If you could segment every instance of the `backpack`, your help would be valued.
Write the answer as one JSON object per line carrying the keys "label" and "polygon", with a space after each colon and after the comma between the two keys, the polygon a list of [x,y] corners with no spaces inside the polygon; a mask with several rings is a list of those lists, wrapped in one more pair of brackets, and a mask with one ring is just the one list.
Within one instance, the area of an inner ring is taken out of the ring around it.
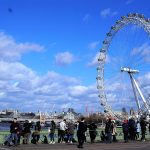
{"label": "backpack", "polygon": [[44,136],[44,139],[43,144],[48,144],[48,140],[46,136]]}
{"label": "backpack", "polygon": [[36,144],[36,139],[34,137],[32,140],[31,138],[31,143],[34,144]]}

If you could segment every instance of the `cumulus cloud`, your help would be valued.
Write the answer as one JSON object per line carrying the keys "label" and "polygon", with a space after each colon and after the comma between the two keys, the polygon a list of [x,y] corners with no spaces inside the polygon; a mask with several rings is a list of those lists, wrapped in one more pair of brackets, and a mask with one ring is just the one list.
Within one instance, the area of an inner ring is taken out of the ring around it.
{"label": "cumulus cloud", "polygon": [[[87,91],[90,95],[90,88],[81,85],[81,81],[76,78],[63,75],[53,71],[49,71],[45,74],[43,76],[39,76],[35,71],[18,61],[24,53],[32,51],[41,52],[39,51],[45,50],[43,46],[33,43],[17,43],[13,37],[5,34],[6,33],[0,32],[0,73],[1,71],[0,78],[0,109],[11,108],[16,109],[20,109],[26,111],[30,111],[45,110],[49,110],[52,104],[56,104],[57,110],[62,108],[62,105],[70,106],[76,108],[77,104],[82,100],[83,100],[81,107],[77,107],[78,111],[82,111],[78,109],[84,106],[85,95],[87,100],[92,99],[87,95]],[[72,63],[75,59],[74,55],[69,52],[64,52],[62,53],[58,53],[55,58],[57,65],[68,65]],[[91,93],[94,94],[95,91]],[[80,98],[78,97],[83,96]]]}
{"label": "cumulus cloud", "polygon": [[118,13],[117,11],[113,11],[109,8],[108,8],[101,10],[100,14],[102,18],[103,16],[103,18],[116,16]]}
{"label": "cumulus cloud", "polygon": [[98,52],[93,58],[87,65],[89,67],[97,66],[98,64],[98,59],[100,54]]}
{"label": "cumulus cloud", "polygon": [[100,43],[100,41],[95,41],[90,43],[89,42],[88,48],[91,49],[96,49]]}
{"label": "cumulus cloud", "polygon": [[148,98],[150,95],[150,72],[147,72],[143,75],[138,77],[137,80],[138,83],[143,92],[144,96],[147,96],[144,98]]}
{"label": "cumulus cloud", "polygon": [[[12,108],[13,109],[19,109],[23,111],[35,111],[39,110],[44,111],[50,111],[51,107],[54,103],[57,111],[63,107],[72,107],[79,111],[83,111],[82,108],[86,105],[84,104],[91,102],[95,102],[98,98],[96,95],[96,90],[97,92],[96,86],[86,86],[82,85],[80,80],[76,78],[68,76],[63,75],[51,70],[45,74],[40,76],[37,72],[26,66],[19,61],[22,55],[32,51],[39,52],[45,49],[43,46],[33,43],[23,42],[25,43],[16,42],[14,38],[0,31],[0,109]],[[64,52],[56,54],[55,60],[57,65],[68,65],[75,61],[75,56],[69,52]]]}
{"label": "cumulus cloud", "polygon": [[87,87],[79,85],[71,87],[70,86],[69,92],[70,90],[70,95],[75,96],[80,96],[86,94],[88,89]]}
{"label": "cumulus cloud", "polygon": [[53,71],[49,71],[45,74],[43,76],[39,76],[36,72],[22,64],[23,63],[15,62],[10,62],[0,61],[0,101],[3,105],[0,105],[0,109],[8,108],[19,109],[25,111],[38,111],[36,110],[46,111],[44,110],[50,111],[51,106],[54,104],[57,106],[55,106],[57,111],[62,108],[62,105],[64,105],[72,107],[79,111],[84,111],[81,109],[79,108],[83,108],[88,101],[97,101],[98,97],[96,96],[97,90],[95,85],[93,86],[86,86],[82,85],[80,80],[76,78],[68,76],[63,75]]}
{"label": "cumulus cloud", "polygon": [[[37,111],[38,109],[42,111],[51,111],[52,104],[55,104],[55,110],[57,110],[68,107],[72,107],[79,111],[84,111],[83,109],[87,104],[92,105],[95,109],[99,105],[98,98],[98,92],[96,88],[96,84],[90,85],[88,86],[82,85],[80,80],[69,76],[65,76],[53,71],[48,71],[44,76],[39,76],[36,72],[22,64],[18,62],[8,62],[0,61],[0,73],[1,71],[0,78],[0,108],[13,108],[20,109],[26,111]],[[134,99],[133,93],[131,88],[127,83],[125,84],[116,80],[109,81],[105,85],[107,97],[108,102],[115,111],[117,107],[120,111],[123,106],[131,107],[135,105],[135,101],[131,101],[131,99]],[[142,83],[141,84],[145,87],[150,87],[148,82],[150,78],[150,74],[146,74],[143,76],[141,76]],[[127,95],[122,94],[124,91]],[[11,72],[8,70],[12,70]]]}
{"label": "cumulus cloud", "polygon": [[3,32],[0,32],[0,57],[1,55],[0,59],[3,60],[7,61],[10,60],[8,61],[12,60],[10,61],[14,60],[12,61],[16,60],[15,61],[20,59],[22,55],[22,54],[32,51],[40,52],[40,51],[44,50],[44,47],[35,43],[31,43],[27,42],[23,43],[19,42],[21,43],[15,41],[15,40],[12,36],[8,35]]}
{"label": "cumulus cloud", "polygon": [[140,46],[132,49],[131,54],[131,56],[138,55],[142,53],[143,54],[145,54],[145,50],[146,51],[150,49],[150,47],[148,43],[145,43]]}
{"label": "cumulus cloud", "polygon": [[88,22],[90,18],[90,14],[86,14],[83,18],[83,22]]}
{"label": "cumulus cloud", "polygon": [[0,80],[6,81],[9,80],[13,79],[11,80],[19,80],[26,79],[30,78],[30,79],[35,77],[35,73],[30,69],[28,68],[24,65],[18,62],[12,62],[0,61],[0,73],[1,71]]}
{"label": "cumulus cloud", "polygon": [[128,5],[132,3],[133,3],[134,0],[126,0],[126,3],[124,4]]}
{"label": "cumulus cloud", "polygon": [[145,62],[150,62],[150,45],[147,41],[145,44],[144,42],[141,46],[133,48],[130,54],[132,56],[137,56],[135,57],[139,56],[137,57],[141,56],[141,59]]}
{"label": "cumulus cloud", "polygon": [[65,51],[67,52],[64,52],[56,54],[55,58],[55,62],[57,65],[64,66],[68,65],[74,62],[75,60],[75,58],[73,54],[69,52]]}

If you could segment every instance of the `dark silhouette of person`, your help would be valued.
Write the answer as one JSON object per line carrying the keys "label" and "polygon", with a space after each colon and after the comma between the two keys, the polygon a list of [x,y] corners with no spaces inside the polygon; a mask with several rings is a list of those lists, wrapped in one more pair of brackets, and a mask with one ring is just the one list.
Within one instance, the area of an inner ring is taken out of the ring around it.
{"label": "dark silhouette of person", "polygon": [[144,143],[145,139],[146,127],[147,125],[145,119],[146,118],[141,118],[140,124],[141,128],[141,135],[142,135],[141,139]]}
{"label": "dark silhouette of person", "polygon": [[87,130],[87,124],[86,126],[84,118],[81,118],[81,121],[79,123],[77,133],[78,141],[79,145],[78,143],[78,148],[83,148],[83,144],[85,140],[85,133]]}
{"label": "dark silhouette of person", "polygon": [[56,125],[53,119],[51,122],[50,128],[49,131],[50,129],[49,134],[50,140],[50,144],[55,144],[54,134],[55,134]]}
{"label": "dark silhouette of person", "polygon": [[94,143],[96,136],[97,132],[96,134],[96,129],[97,127],[93,121],[89,126],[89,131],[91,143]]}
{"label": "dark silhouette of person", "polygon": [[102,129],[101,133],[100,138],[101,136],[101,141],[104,142],[105,142],[106,139],[104,131]]}
{"label": "dark silhouette of person", "polygon": [[135,118],[131,118],[131,120],[130,118],[128,123],[129,129],[129,136],[131,140],[135,140],[136,132],[136,123],[134,119]]}
{"label": "dark silhouette of person", "polygon": [[106,137],[106,141],[107,143],[111,143],[112,142],[112,138],[113,126],[111,119],[109,118],[106,123],[105,129]]}
{"label": "dark silhouette of person", "polygon": [[13,122],[11,124],[10,128],[11,138],[9,142],[9,143],[13,141],[14,141],[15,146],[19,145],[18,144],[18,137],[20,129],[20,126],[18,122],[17,123],[17,118],[14,118]]}
{"label": "dark silhouette of person", "polygon": [[124,136],[124,141],[125,143],[128,142],[128,137],[129,131],[128,120],[124,120],[123,125],[122,123],[122,128]]}
{"label": "dark silhouette of person", "polygon": [[24,127],[23,131],[23,135],[24,139],[23,140],[23,144],[28,144],[29,142],[31,131],[32,124],[30,123],[29,122],[27,119],[23,125],[23,129]]}
{"label": "dark silhouette of person", "polygon": [[38,121],[37,123],[36,121],[35,130],[32,135],[33,139],[34,142],[31,143],[37,144],[40,138],[40,134],[41,128],[40,121]]}
{"label": "dark silhouette of person", "polygon": [[150,133],[150,121],[149,123],[149,135]]}

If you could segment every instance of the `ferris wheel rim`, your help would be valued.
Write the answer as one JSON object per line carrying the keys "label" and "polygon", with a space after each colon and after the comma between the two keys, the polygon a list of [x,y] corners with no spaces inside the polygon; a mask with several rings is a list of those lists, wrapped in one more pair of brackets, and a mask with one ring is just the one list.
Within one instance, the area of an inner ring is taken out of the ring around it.
{"label": "ferris wheel rim", "polygon": [[106,59],[106,55],[108,51],[110,45],[113,38],[117,32],[129,24],[133,24],[137,26],[139,26],[144,29],[144,30],[150,37],[150,18],[145,18],[143,14],[133,13],[131,13],[126,16],[122,16],[120,20],[117,20],[114,26],[111,26],[111,28],[109,32],[107,33],[105,38],[103,42],[102,49],[101,47],[100,52],[98,60],[97,75],[96,80],[97,78],[97,88],[99,92],[99,97],[101,105],[104,107],[104,112],[108,112],[109,114],[115,118],[120,119],[118,120],[123,120],[123,118],[119,115],[114,112],[111,107],[108,103],[107,100],[107,96],[105,92],[104,77],[104,67]]}

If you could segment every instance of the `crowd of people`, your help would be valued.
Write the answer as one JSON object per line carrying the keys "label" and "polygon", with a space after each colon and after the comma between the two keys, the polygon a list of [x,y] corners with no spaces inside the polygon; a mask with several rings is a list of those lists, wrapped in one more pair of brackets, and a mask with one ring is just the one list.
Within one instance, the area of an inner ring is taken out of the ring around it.
{"label": "crowd of people", "polygon": [[145,141],[145,137],[147,126],[149,127],[149,132],[150,130],[150,124],[148,125],[145,119],[146,118],[141,118],[141,120],[139,121],[137,121],[133,118],[132,118],[128,120],[125,120],[122,126],[123,130],[124,138],[124,142],[128,142],[128,140],[138,140],[140,137],[140,132],[141,134],[141,138],[140,140],[144,142]]}
{"label": "crowd of people", "polygon": [[[145,119],[144,117],[139,120],[133,119],[135,118],[131,118],[128,120],[124,120],[124,122],[122,124],[122,130],[125,144],[127,141],[128,143],[130,139],[132,141],[136,140],[140,140],[144,142],[145,141],[145,137],[147,128],[149,128],[149,133],[150,131],[150,123],[147,123],[146,121],[146,117]],[[114,120],[108,119],[106,123],[105,130],[105,134],[103,130],[101,134],[101,139],[104,143],[105,140],[106,143],[117,142],[117,137],[116,139],[117,134],[116,125]],[[141,133],[141,138],[140,136]]]}
{"label": "crowd of people", "polygon": [[[10,146],[16,146],[20,144],[22,138],[22,143],[25,144],[29,144],[30,142],[34,144],[41,142],[45,144],[55,144],[56,140],[56,129],[58,130],[57,135],[58,133],[58,143],[73,143],[78,142],[78,148],[83,148],[83,145],[86,141],[86,133],[89,132],[90,140],[91,143],[94,143],[97,135],[97,128],[96,123],[92,122],[88,124],[86,123],[84,118],[82,118],[78,121],[76,123],[70,122],[66,122],[66,120],[65,119],[61,121],[58,125],[52,120],[50,126],[48,129],[47,135],[43,135],[42,141],[40,136],[42,127],[39,121],[33,126],[33,124],[26,120],[21,126],[21,124],[17,122],[17,118],[14,118],[14,119],[10,126],[10,134],[7,138],[4,144]],[[146,118],[141,118],[141,119],[137,121],[133,118],[124,121],[122,124],[122,129],[124,140],[124,142],[128,142],[130,140],[138,140],[145,141],[145,137],[146,131],[148,125],[145,119]],[[104,130],[101,131],[100,137],[102,142],[107,143],[117,142],[117,135],[116,124],[114,120],[108,119],[106,121]],[[149,126],[149,132],[150,130],[150,124]],[[77,136],[77,139],[74,137]]]}

